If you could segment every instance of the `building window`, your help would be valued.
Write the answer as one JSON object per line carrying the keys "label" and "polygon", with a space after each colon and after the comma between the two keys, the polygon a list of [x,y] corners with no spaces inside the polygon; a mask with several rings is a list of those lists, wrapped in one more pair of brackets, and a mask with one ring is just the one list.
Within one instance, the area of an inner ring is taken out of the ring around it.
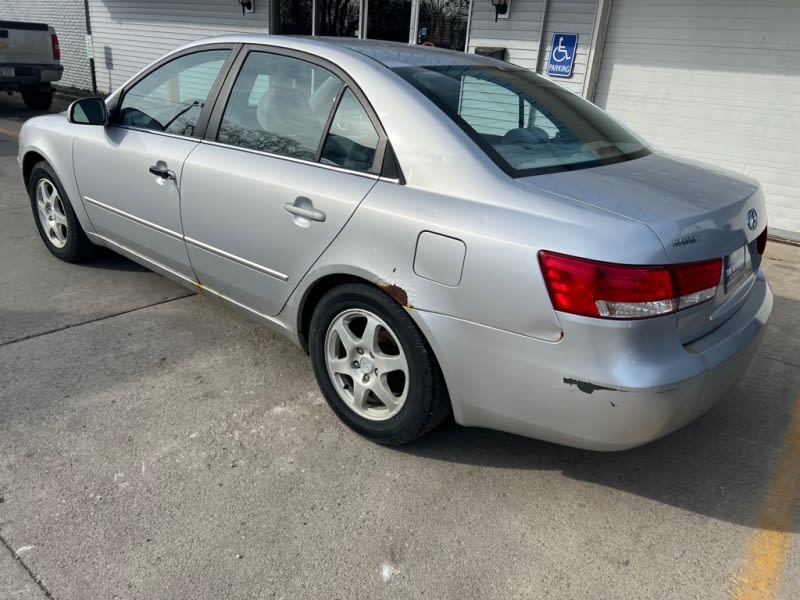
{"label": "building window", "polygon": [[276,34],[303,35],[312,35],[312,0],[274,0],[273,8],[274,18],[274,22],[272,32]]}
{"label": "building window", "polygon": [[381,40],[403,42],[409,41],[412,6],[412,0],[368,0],[367,25],[367,38]]}
{"label": "building window", "polygon": [[439,47],[462,51],[465,51],[469,8],[469,0],[419,0],[419,19],[417,31],[417,44],[427,43]]}
{"label": "building window", "polygon": [[[310,35],[352,37],[402,42],[410,42],[464,51],[466,46],[467,28],[470,0],[273,0],[273,23],[271,31],[278,34]],[[416,22],[412,24],[412,15],[417,15]]]}
{"label": "building window", "polygon": [[360,28],[360,0],[316,0],[316,25],[314,34],[324,36],[358,37]]}

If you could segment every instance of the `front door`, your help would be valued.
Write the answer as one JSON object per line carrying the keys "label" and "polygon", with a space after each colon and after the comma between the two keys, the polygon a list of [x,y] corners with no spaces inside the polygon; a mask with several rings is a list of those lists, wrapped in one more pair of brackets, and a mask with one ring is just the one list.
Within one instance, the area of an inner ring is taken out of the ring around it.
{"label": "front door", "polygon": [[183,172],[182,217],[188,252],[198,280],[205,286],[259,314],[270,316],[278,313],[302,277],[339,232],[377,180],[377,153],[379,137],[361,102],[341,78],[321,66],[296,57],[254,50],[247,56],[227,99],[213,115],[208,137],[217,128],[212,140],[205,141],[188,157]]}
{"label": "front door", "polygon": [[199,143],[197,126],[210,92],[229,54],[231,49],[213,49],[186,54],[156,68],[125,91],[108,127],[85,128],[85,134],[76,138],[73,153],[75,172],[82,199],[89,218],[100,236],[137,253],[184,277],[191,277],[191,269],[185,247],[180,217],[180,189],[184,160]]}

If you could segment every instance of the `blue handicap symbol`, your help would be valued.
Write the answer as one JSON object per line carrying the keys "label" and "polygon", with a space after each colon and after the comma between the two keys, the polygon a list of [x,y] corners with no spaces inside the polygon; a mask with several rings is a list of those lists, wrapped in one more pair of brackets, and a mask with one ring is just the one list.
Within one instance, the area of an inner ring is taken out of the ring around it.
{"label": "blue handicap symbol", "polygon": [[554,33],[551,45],[551,49],[548,64],[547,74],[554,77],[560,77],[564,78],[572,75],[575,56],[577,48],[578,34],[566,33]]}

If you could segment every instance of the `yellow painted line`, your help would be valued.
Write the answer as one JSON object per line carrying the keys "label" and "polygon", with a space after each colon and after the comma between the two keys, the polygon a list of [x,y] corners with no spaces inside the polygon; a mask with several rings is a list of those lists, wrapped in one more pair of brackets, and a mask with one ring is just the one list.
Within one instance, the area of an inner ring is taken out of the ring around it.
{"label": "yellow painted line", "polygon": [[765,500],[757,519],[757,530],[752,537],[749,545],[746,564],[739,577],[734,595],[734,600],[774,600],[777,596],[780,588],[784,567],[790,548],[793,528],[794,508],[800,489],[800,394],[795,401],[791,418],[784,436],[781,452],[770,480]]}
{"label": "yellow painted line", "polygon": [[0,134],[3,134],[11,137],[18,138],[18,133],[0,128]]}

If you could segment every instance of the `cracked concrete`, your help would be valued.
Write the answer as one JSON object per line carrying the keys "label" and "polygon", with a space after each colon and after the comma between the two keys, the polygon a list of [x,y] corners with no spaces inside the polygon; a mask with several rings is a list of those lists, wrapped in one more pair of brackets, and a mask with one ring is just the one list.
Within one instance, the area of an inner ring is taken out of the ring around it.
{"label": "cracked concrete", "polygon": [[0,600],[41,600],[53,597],[49,591],[17,556],[17,553],[1,535],[0,538],[0,579]]}

